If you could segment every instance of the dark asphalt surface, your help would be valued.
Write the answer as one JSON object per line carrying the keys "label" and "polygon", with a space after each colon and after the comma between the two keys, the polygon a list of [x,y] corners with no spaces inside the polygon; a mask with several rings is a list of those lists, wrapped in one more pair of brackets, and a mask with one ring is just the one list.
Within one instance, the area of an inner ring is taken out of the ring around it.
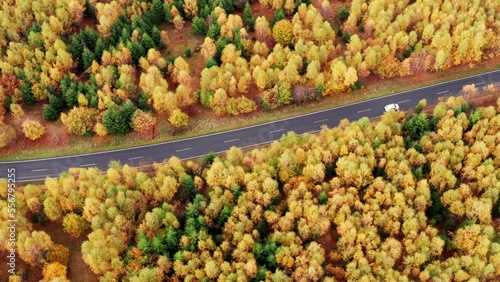
{"label": "dark asphalt surface", "polygon": [[115,160],[135,166],[146,163],[160,162],[174,155],[180,158],[185,159],[202,156],[211,151],[218,153],[228,150],[231,146],[244,147],[268,143],[278,139],[289,131],[293,131],[299,134],[318,131],[322,125],[333,127],[338,125],[340,120],[344,118],[354,121],[362,117],[376,118],[382,115],[384,106],[391,103],[399,103],[401,109],[405,110],[415,107],[420,100],[425,98],[429,104],[435,104],[440,97],[456,95],[461,91],[463,86],[469,84],[475,84],[479,89],[491,83],[500,82],[500,70],[442,83],[422,88],[355,103],[291,118],[285,119],[250,127],[170,142],[118,150],[54,158],[17,161],[0,162],[0,178],[7,178],[7,169],[15,168],[16,182],[24,182],[34,180],[40,180],[46,177],[54,177],[71,167],[97,167],[101,169],[106,169],[110,161]]}

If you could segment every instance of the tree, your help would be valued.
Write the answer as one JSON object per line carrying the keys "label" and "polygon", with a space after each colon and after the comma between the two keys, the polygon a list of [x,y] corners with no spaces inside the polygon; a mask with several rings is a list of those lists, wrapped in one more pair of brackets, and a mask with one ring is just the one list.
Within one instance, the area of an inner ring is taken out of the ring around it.
{"label": "tree", "polygon": [[63,218],[63,223],[64,231],[65,231],[74,237],[78,237],[87,229],[88,225],[88,224],[80,215],[73,213],[67,213]]}
{"label": "tree", "polygon": [[141,45],[142,45],[145,52],[144,57],[150,49],[154,49],[156,47],[154,42],[146,31],[142,34]]}
{"label": "tree", "polygon": [[58,244],[54,244],[50,249],[47,256],[47,261],[50,262],[56,262],[60,263],[64,265],[67,265],[69,260],[69,249],[63,245]]}
{"label": "tree", "polygon": [[23,101],[29,104],[34,104],[36,101],[36,99],[32,91],[32,85],[30,82],[26,81],[24,81],[21,86],[21,92]]}
{"label": "tree", "polygon": [[349,15],[349,11],[346,7],[342,7],[339,12],[339,17],[341,21],[344,21],[348,19]]}
{"label": "tree", "polygon": [[103,114],[102,118],[102,122],[107,128],[109,134],[124,134],[130,131],[130,121],[125,113],[122,111],[124,108],[120,108],[113,103]]}
{"label": "tree", "polygon": [[137,109],[134,113],[132,117],[132,122],[131,127],[136,131],[142,132],[149,131],[156,123],[156,119],[151,113],[143,111],[144,110]]}
{"label": "tree", "polygon": [[181,16],[179,15],[178,15],[174,17],[173,22],[176,29],[179,30],[183,28],[185,22]]}
{"label": "tree", "polygon": [[62,113],[61,116],[61,120],[66,127],[69,133],[77,135],[83,135],[92,130],[93,125],[97,118],[97,113],[96,109],[84,107],[73,107],[68,114]]}
{"label": "tree", "polygon": [[44,266],[42,271],[43,277],[45,281],[70,281],[66,279],[66,271],[67,267],[64,265],[58,262],[52,262],[54,263],[49,263]]}
{"label": "tree", "polygon": [[84,49],[82,54],[83,68],[85,70],[87,70],[92,64],[95,58],[94,55],[94,53],[89,50],[91,49],[85,48]]}
{"label": "tree", "polygon": [[45,127],[39,122],[34,120],[28,119],[27,119],[23,122],[22,126],[23,132],[26,138],[28,138],[32,140],[35,140],[41,137],[45,132]]}
{"label": "tree", "polygon": [[193,18],[192,23],[192,29],[194,34],[197,35],[205,35],[207,32],[207,27],[204,19],[197,16]]}
{"label": "tree", "polygon": [[150,5],[151,18],[154,25],[156,25],[160,23],[164,20],[165,16],[165,12],[162,1],[160,0],[153,0],[151,6]]}
{"label": "tree", "polygon": [[232,14],[234,11],[233,1],[231,0],[220,0],[219,4],[220,6],[226,13],[228,15]]}
{"label": "tree", "polygon": [[169,118],[168,121],[175,127],[180,127],[185,126],[188,124],[189,116],[181,111],[180,109],[174,109],[171,113]]}
{"label": "tree", "polygon": [[16,135],[15,129],[11,126],[6,124],[0,124],[0,148],[6,147],[7,146],[15,139]]}
{"label": "tree", "polygon": [[284,46],[289,46],[292,42],[293,36],[292,27],[293,29],[291,22],[287,20],[279,20],[273,27],[273,38],[277,41],[275,42],[279,43]]}
{"label": "tree", "polygon": [[244,25],[248,27],[249,31],[253,32],[255,29],[255,24],[256,20],[252,13],[252,11],[248,2],[246,2],[244,10]]}
{"label": "tree", "polygon": [[24,111],[20,105],[15,103],[12,103],[10,106],[10,111],[12,112],[13,118],[15,123],[19,123],[24,115]]}
{"label": "tree", "polygon": [[283,7],[279,7],[275,12],[272,20],[272,24],[273,26],[278,22],[285,19],[286,18]]}
{"label": "tree", "polygon": [[29,264],[35,266],[42,266],[46,261],[46,257],[48,252],[53,245],[53,243],[50,236],[43,231],[34,231],[31,233],[27,231],[23,231],[18,234],[18,251],[20,258]]}
{"label": "tree", "polygon": [[191,18],[197,16],[199,11],[199,8],[196,0],[185,0],[184,3],[184,10],[187,16]]}

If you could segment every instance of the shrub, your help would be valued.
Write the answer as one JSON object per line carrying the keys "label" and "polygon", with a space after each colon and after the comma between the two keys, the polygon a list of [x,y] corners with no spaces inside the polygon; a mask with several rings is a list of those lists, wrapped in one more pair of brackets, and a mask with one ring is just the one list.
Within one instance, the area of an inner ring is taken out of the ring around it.
{"label": "shrub", "polygon": [[190,48],[186,48],[184,52],[185,56],[189,58],[190,56],[191,58],[192,52]]}

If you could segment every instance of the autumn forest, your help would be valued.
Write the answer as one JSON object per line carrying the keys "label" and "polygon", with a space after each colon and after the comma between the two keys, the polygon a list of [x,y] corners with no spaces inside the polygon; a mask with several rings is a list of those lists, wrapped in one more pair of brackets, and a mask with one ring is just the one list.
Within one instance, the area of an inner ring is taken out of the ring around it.
{"label": "autumn forest", "polygon": [[[462,96],[443,96],[435,106],[424,100],[407,112],[390,110],[376,119],[342,120],[334,129],[323,126],[320,132],[299,135],[289,131],[270,144],[243,149],[234,147],[222,154],[210,153],[196,159],[184,160],[174,157],[140,168],[112,161],[104,171],[94,167],[70,169],[55,177],[29,183],[17,183],[14,191],[8,179],[0,179],[0,282],[45,281],[126,281],[135,282],[196,281],[500,281],[500,85],[489,82],[479,89],[474,85],[464,86]],[[46,138],[116,138],[137,134],[143,138],[161,124],[170,128],[172,136],[189,126],[194,116],[232,117],[266,113],[342,95],[356,95],[369,79],[385,80],[444,72],[459,65],[473,66],[499,57],[500,2],[495,0],[471,1],[435,0],[151,0],[2,0],[0,11],[0,148],[4,150]],[[15,233],[16,273],[10,273],[4,260],[12,251],[9,241]],[[196,44],[180,48],[180,37]],[[15,232],[8,229],[15,220]]]}
{"label": "autumn forest", "polygon": [[[246,151],[233,147],[223,157],[209,154],[199,160],[183,162],[173,157],[147,171],[112,162],[107,170],[75,168],[61,174],[59,178],[47,178],[42,184],[30,184],[18,188],[16,195],[19,258],[26,262],[32,276],[36,269],[42,269],[44,281],[66,281],[67,275],[79,276],[67,268],[68,258],[81,250],[82,260],[101,281],[378,281],[387,279],[402,281],[490,281],[500,278],[500,238],[498,233],[500,210],[500,98],[495,106],[474,108],[462,98],[452,97],[428,111],[423,100],[410,114],[392,111],[383,115],[380,121],[372,124],[367,117],[355,122],[344,120],[334,129],[325,128],[318,134],[297,135],[290,132],[271,145]],[[49,233],[35,228],[51,223],[63,229],[66,236],[84,239],[77,250],[53,242]],[[7,180],[0,180],[1,238],[3,251],[8,248]],[[27,271],[21,271],[9,281],[20,281]]]}
{"label": "autumn forest", "polygon": [[[219,116],[232,116],[270,110],[362,88],[364,80],[370,75],[382,78],[409,76],[424,72],[443,71],[454,65],[477,63],[500,55],[498,29],[500,4],[496,1],[372,0],[335,1],[287,0],[216,0],[133,0],[107,1],[85,0],[4,0],[0,12],[0,48],[0,105],[0,147],[7,147],[18,142],[43,138],[49,128],[60,129],[49,138],[80,136],[97,137],[121,135],[131,132],[149,132],[155,124],[168,124],[173,132],[188,125],[193,114],[209,111]],[[169,37],[187,31],[194,38],[200,38],[200,44],[173,55],[177,42]],[[200,64],[188,64],[193,55]]]}

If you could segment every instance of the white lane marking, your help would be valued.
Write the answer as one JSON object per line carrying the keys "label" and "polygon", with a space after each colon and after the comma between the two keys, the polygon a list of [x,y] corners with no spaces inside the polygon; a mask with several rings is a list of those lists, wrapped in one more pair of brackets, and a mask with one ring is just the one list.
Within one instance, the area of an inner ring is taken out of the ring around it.
{"label": "white lane marking", "polygon": [[473,84],[475,85],[480,85],[485,83],[486,82],[482,82],[478,83]]}
{"label": "white lane marking", "polygon": [[230,139],[232,140],[227,140],[223,142],[226,143],[237,141],[241,139]]}
{"label": "white lane marking", "polygon": [[283,131],[286,129],[280,129],[278,130],[271,131],[268,133],[273,133]]}
{"label": "white lane marking", "polygon": [[35,170],[31,170],[34,172],[46,171],[49,169],[33,169]]}
{"label": "white lane marking", "polygon": [[323,122],[329,120],[327,119],[321,119],[323,120],[319,120],[312,122],[314,123],[318,123]]}
{"label": "white lane marking", "polygon": [[376,119],[381,117],[381,115],[378,116],[369,118],[372,119]]}
{"label": "white lane marking", "polygon": [[368,112],[366,111],[371,111],[371,109],[364,109],[366,110],[357,111],[357,113]]}
{"label": "white lane marking", "polygon": [[81,167],[94,166],[96,165],[96,163],[92,163],[90,164],[86,164],[80,165]]}
{"label": "white lane marking", "polygon": [[180,152],[190,150],[193,148],[186,148],[182,149],[176,150],[176,152]]}
{"label": "white lane marking", "polygon": [[437,93],[437,95],[439,95],[449,92],[449,90],[445,90],[447,91],[442,91]]}
{"label": "white lane marking", "polygon": [[429,88],[458,81],[469,79],[475,77],[484,76],[499,72],[500,70],[495,70],[493,71],[487,72],[471,76],[460,78],[426,86],[388,95],[385,95],[371,99],[326,109],[305,114],[259,124],[245,127],[243,128],[238,128],[226,131],[182,139],[147,145],[145,145],[120,149],[104,151],[66,156],[61,156],[57,157],[33,159],[17,161],[10,161],[0,162],[0,164],[11,164],[27,162],[34,162],[67,158],[72,157],[78,157],[101,154],[111,153],[123,151],[157,146],[190,140],[198,139],[228,133],[266,125],[299,118],[333,110],[347,107],[355,105],[374,101],[415,91]]}
{"label": "white lane marking", "polygon": [[131,160],[140,159],[144,157],[145,156],[141,156],[137,157],[130,158],[127,160]]}
{"label": "white lane marking", "polygon": [[398,102],[400,104],[412,101],[409,99],[407,100],[406,100]]}

